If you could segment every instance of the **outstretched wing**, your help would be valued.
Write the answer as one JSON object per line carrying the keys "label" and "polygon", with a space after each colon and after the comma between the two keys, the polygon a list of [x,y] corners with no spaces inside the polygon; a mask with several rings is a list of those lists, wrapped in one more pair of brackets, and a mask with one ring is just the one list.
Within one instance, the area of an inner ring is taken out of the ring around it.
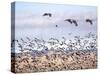
{"label": "outstretched wing", "polygon": [[43,16],[47,16],[52,17],[52,14],[50,13],[44,13]]}
{"label": "outstretched wing", "polygon": [[66,19],[63,21],[67,21],[72,24],[72,20],[70,19]]}

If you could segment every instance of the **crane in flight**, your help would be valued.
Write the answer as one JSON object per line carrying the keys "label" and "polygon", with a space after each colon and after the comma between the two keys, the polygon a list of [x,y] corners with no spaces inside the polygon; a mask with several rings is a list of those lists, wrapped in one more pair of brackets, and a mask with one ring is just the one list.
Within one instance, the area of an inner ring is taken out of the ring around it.
{"label": "crane in flight", "polygon": [[86,22],[91,24],[92,26],[93,22],[91,19],[90,19],[86,19]]}
{"label": "crane in flight", "polygon": [[52,17],[52,14],[50,13],[44,13],[43,16],[47,16]]}
{"label": "crane in flight", "polygon": [[70,19],[66,19],[63,21],[67,21],[72,24],[72,20]]}
{"label": "crane in flight", "polygon": [[71,24],[73,24],[74,22],[75,26],[78,26],[77,21],[73,19],[66,19],[63,21],[67,21]]}
{"label": "crane in flight", "polygon": [[76,20],[72,20],[72,24],[73,23],[76,25],[74,26],[78,26],[77,21]]}

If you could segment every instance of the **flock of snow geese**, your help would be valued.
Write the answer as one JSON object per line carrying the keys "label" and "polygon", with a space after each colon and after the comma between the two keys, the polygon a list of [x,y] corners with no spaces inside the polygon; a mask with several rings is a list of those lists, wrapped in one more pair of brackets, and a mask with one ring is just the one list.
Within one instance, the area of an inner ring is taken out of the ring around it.
{"label": "flock of snow geese", "polygon": [[[40,38],[36,38],[32,39],[28,37],[26,37],[26,40],[21,38],[22,39],[16,40],[12,40],[12,44],[11,45],[12,47],[11,47],[13,51],[13,47],[15,49],[15,46],[16,44],[19,49],[19,51],[23,52],[27,52],[30,51],[28,52],[39,51],[45,51],[43,52],[50,50],[54,50],[58,51],[59,50],[67,51],[71,50],[69,51],[78,50],[93,50],[97,49],[97,44],[96,35],[92,35],[92,33],[90,37],[87,37],[87,39],[79,37],[80,36],[75,36],[75,40],[74,41],[70,40],[68,40],[64,37],[61,38],[61,40],[55,38],[51,38],[48,40],[47,41],[39,39]],[[93,40],[90,40],[91,39]]]}
{"label": "flock of snow geese", "polygon": [[[77,28],[78,24],[77,21],[74,19],[68,19],[70,18],[63,20],[66,21],[70,23],[70,24],[74,24]],[[88,18],[85,20],[85,21],[91,25],[93,24],[93,20]],[[43,16],[53,17],[52,16],[52,14],[50,13],[44,13]],[[58,25],[55,26],[58,27]]]}

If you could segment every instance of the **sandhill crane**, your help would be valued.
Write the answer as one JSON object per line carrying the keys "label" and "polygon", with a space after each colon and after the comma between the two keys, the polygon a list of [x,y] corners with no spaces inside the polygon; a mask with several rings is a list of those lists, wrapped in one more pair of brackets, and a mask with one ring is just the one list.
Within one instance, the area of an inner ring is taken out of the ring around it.
{"label": "sandhill crane", "polygon": [[72,24],[73,23],[76,25],[74,26],[78,26],[77,21],[76,20],[72,20]]}
{"label": "sandhill crane", "polygon": [[43,16],[47,16],[52,17],[52,14],[50,13],[44,13]]}
{"label": "sandhill crane", "polygon": [[70,19],[66,19],[63,21],[67,21],[72,24],[72,20]]}
{"label": "sandhill crane", "polygon": [[67,21],[72,24],[73,23],[76,25],[74,26],[78,26],[77,21],[73,19],[67,19],[63,21]]}
{"label": "sandhill crane", "polygon": [[92,26],[93,23],[91,19],[86,19],[86,22],[89,22]]}

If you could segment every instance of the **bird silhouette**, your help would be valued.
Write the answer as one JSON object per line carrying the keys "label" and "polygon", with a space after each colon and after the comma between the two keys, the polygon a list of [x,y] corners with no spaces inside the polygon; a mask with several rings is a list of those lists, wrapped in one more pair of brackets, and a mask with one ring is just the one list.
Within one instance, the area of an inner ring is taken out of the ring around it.
{"label": "bird silhouette", "polygon": [[50,13],[44,13],[43,16],[47,16],[52,17],[52,14]]}
{"label": "bird silhouette", "polygon": [[72,24],[73,23],[76,25],[74,26],[78,26],[77,21],[76,20],[72,20]]}
{"label": "bird silhouette", "polygon": [[63,21],[67,21],[72,24],[72,20],[71,19],[67,19]]}
{"label": "bird silhouette", "polygon": [[76,27],[77,25],[78,27],[77,21],[73,19],[67,19],[63,21],[67,21],[72,24],[74,23]]}
{"label": "bird silhouette", "polygon": [[86,22],[89,22],[92,26],[93,23],[91,19],[86,19]]}
{"label": "bird silhouette", "polygon": [[58,25],[55,26],[58,27]]}

